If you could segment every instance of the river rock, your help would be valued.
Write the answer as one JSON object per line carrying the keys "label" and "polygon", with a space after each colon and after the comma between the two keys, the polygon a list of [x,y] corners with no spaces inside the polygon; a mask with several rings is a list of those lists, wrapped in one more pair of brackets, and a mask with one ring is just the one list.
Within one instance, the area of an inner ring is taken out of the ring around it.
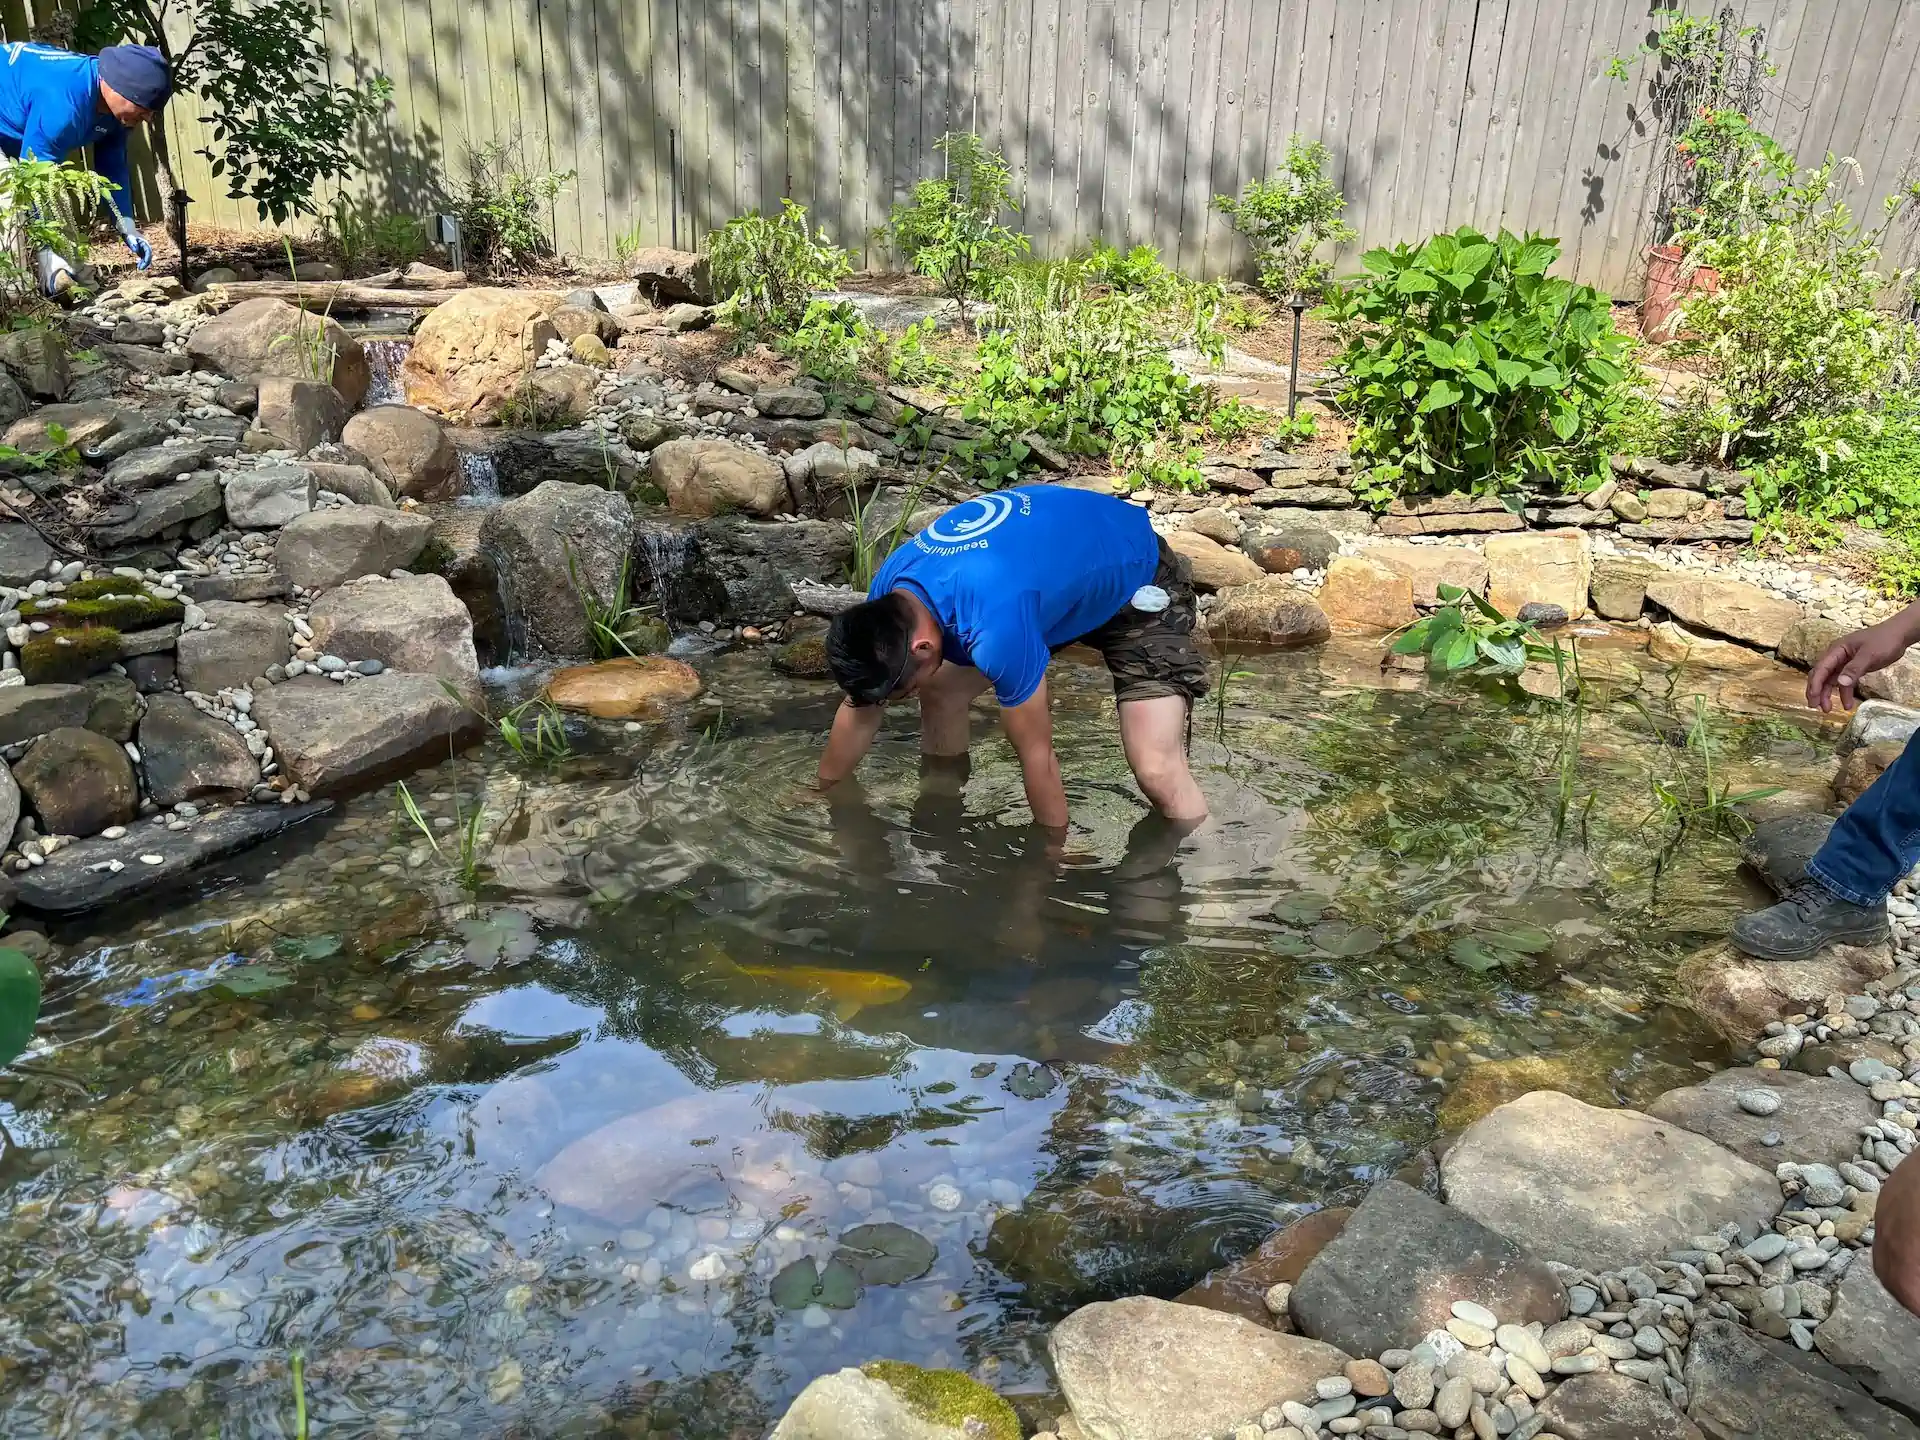
{"label": "river rock", "polygon": [[537,368],[527,379],[514,399],[513,408],[519,412],[517,422],[551,426],[577,423],[587,418],[594,408],[599,378],[597,371],[585,364],[570,364]]}
{"label": "river rock", "polygon": [[587,307],[576,302],[576,291],[563,298],[565,302],[553,310],[549,317],[559,338],[571,348],[580,337],[589,336],[596,340],[617,338],[619,331],[617,325],[602,306]]}
{"label": "river rock", "polygon": [[13,775],[25,800],[40,820],[42,833],[86,837],[109,827],[129,823],[137,813],[139,793],[131,762],[124,749],[113,741],[85,729],[73,727],[54,730],[39,738],[13,767]]}
{"label": "river rock", "polygon": [[45,540],[28,525],[8,523],[0,525],[0,583],[20,588],[46,576],[55,553]]}
{"label": "river rock", "polygon": [[[1717,1073],[1700,1084],[1666,1091],[1647,1107],[1647,1113],[1711,1139],[1754,1165],[1769,1169],[1782,1162],[1836,1165],[1853,1159],[1858,1146],[1859,1127],[1877,1120],[1880,1109],[1864,1088],[1850,1081],[1783,1070],[1738,1068]],[[1777,1100],[1779,1108],[1765,1117],[1746,1112],[1737,1098],[1748,1091],[1761,1091]],[[1769,1134],[1779,1137],[1771,1147],[1760,1142]]]}
{"label": "river rock", "polygon": [[1620,1268],[1662,1257],[1692,1237],[1734,1222],[1748,1231],[1765,1226],[1780,1209],[1782,1193],[1774,1177],[1709,1140],[1636,1111],[1600,1109],[1555,1092],[1541,1090],[1500,1107],[1467,1129],[1441,1159],[1441,1184],[1446,1202],[1509,1238],[1536,1257],[1596,1268]]}
{"label": "river rock", "polygon": [[772,1432],[770,1440],[971,1440],[972,1430],[935,1424],[920,1417],[884,1381],[869,1377],[859,1369],[849,1368],[817,1377],[802,1390]]}
{"label": "river rock", "polygon": [[650,478],[666,495],[669,507],[676,514],[698,517],[735,513],[764,517],[780,513],[791,507],[786,474],[781,464],[767,456],[723,440],[671,440],[657,447],[649,457]]}
{"label": "river rock", "polygon": [[1837,751],[1843,754],[1856,747],[1881,743],[1906,743],[1920,728],[1920,711],[1884,701],[1869,699],[1861,703],[1854,711],[1836,746]]}
{"label": "river rock", "polygon": [[1777,647],[1780,660],[1808,670],[1825,650],[1854,627],[1818,616],[1803,613],[1784,630]]}
{"label": "river rock", "polygon": [[46,325],[29,325],[22,328],[0,333],[0,364],[27,391],[42,401],[60,401],[65,397],[71,380],[70,367],[63,336]]}
{"label": "river rock", "polygon": [[1278,576],[1267,576],[1254,583],[1237,585],[1220,593],[1205,618],[1207,629],[1225,643],[1289,649],[1321,644],[1331,636],[1331,626],[1327,615],[1311,597]]}
{"label": "river rock", "polygon": [[1181,529],[1168,534],[1165,538],[1170,548],[1189,562],[1193,586],[1202,593],[1260,582],[1266,572],[1239,550],[1230,550],[1211,538],[1191,529]]}
{"label": "river rock", "polygon": [[357,507],[319,511],[297,518],[281,531],[276,550],[277,569],[288,583],[314,589],[327,589],[367,575],[384,574],[413,565],[432,532],[432,520],[424,514]]}
{"label": "river rock", "polygon": [[755,393],[754,404],[761,414],[773,418],[816,418],[825,415],[825,397],[818,391],[803,385],[766,386]]}
{"label": "river rock", "polygon": [[450,747],[463,741],[476,724],[470,711],[446,693],[441,682],[431,675],[388,672],[343,685],[307,675],[274,686],[257,696],[252,715],[263,727],[287,775],[310,794],[334,794],[360,788],[398,772],[447,758]]}
{"label": "river rock", "polygon": [[[0,746],[10,746],[62,728],[84,728],[91,708],[92,694],[85,686],[77,684],[41,684],[22,686],[0,687]],[[4,844],[7,836],[0,834],[0,844]]]}
{"label": "river rock", "polygon": [[315,600],[309,615],[315,649],[354,661],[379,660],[387,670],[436,675],[464,691],[478,690],[479,670],[472,620],[447,580],[437,575],[424,574],[390,578],[372,576],[349,582]]}
{"label": "river rock", "polygon": [[138,729],[138,744],[150,794],[157,803],[167,808],[181,802],[230,801],[242,798],[261,780],[259,763],[246,746],[245,740],[230,724],[202,713],[180,695],[160,694],[153,697]]}
{"label": "river rock", "polygon": [[1710,1319],[1695,1326],[1686,1355],[1685,1382],[1689,1396],[1688,1416],[1710,1440],[1920,1440],[1920,1427],[1854,1388],[1827,1377],[1789,1350],[1766,1341],[1728,1320]]}
{"label": "river rock", "polygon": [[1663,621],[1651,626],[1649,652],[1654,659],[1671,664],[1685,664],[1716,671],[1736,671],[1765,668],[1769,663],[1765,657],[1747,646],[1694,633],[1672,621]]}
{"label": "river rock", "polygon": [[632,264],[632,275],[636,282],[638,293],[657,307],[683,303],[699,306],[711,306],[718,298],[712,286],[709,261],[705,255],[662,247],[646,247],[636,252]]}
{"label": "river rock", "polygon": [[1855,1263],[1848,1269],[1835,1292],[1830,1316],[1814,1332],[1818,1351],[1877,1398],[1910,1414],[1920,1414],[1920,1318],[1908,1311],[1887,1292],[1870,1263]]}
{"label": "river rock", "polygon": [[1271,525],[1263,514],[1241,538],[1241,547],[1264,571],[1285,576],[1299,569],[1324,570],[1339,553],[1339,539],[1327,529],[1307,524]]}
{"label": "river rock", "polygon": [[12,836],[21,816],[22,800],[20,789],[11,772],[4,764],[0,764],[0,823],[8,827],[5,831],[7,838]]}
{"label": "river rock", "polygon": [[1515,615],[1526,603],[1539,602],[1559,605],[1573,619],[1585,615],[1592,575],[1591,544],[1582,530],[1490,535],[1484,546],[1489,569],[1489,601],[1505,615]]}
{"label": "river rock", "polygon": [[425,412],[408,405],[380,405],[360,412],[347,422],[340,436],[344,443],[365,457],[368,467],[396,498],[407,497],[426,502],[453,499],[459,492],[461,473],[458,455],[440,423]]}
{"label": "river rock", "polygon": [[1674,979],[1675,991],[1734,1047],[1743,1049],[1752,1044],[1770,1022],[1792,1014],[1817,1010],[1828,995],[1857,993],[1893,968],[1892,950],[1887,944],[1860,947],[1832,944],[1810,960],[1790,962],[1763,961],[1746,956],[1729,943],[1721,942],[1699,949],[1680,964]]}
{"label": "river rock", "polygon": [[113,461],[107,469],[107,479],[123,491],[147,490],[173,482],[183,473],[191,473],[201,468],[214,454],[208,443],[194,443],[185,445],[154,445],[131,450]]}
{"label": "river rock", "polygon": [[134,729],[143,711],[141,693],[133,679],[121,675],[110,673],[91,677],[83,683],[89,695],[89,707],[84,727],[119,743],[132,739]]}
{"label": "river rock", "polygon": [[[336,321],[304,312],[282,299],[260,298],[245,301],[199,324],[187,342],[188,355],[200,366],[238,379],[255,381],[264,377],[318,378],[329,380],[351,410],[363,403],[372,375],[362,346]],[[313,365],[317,341],[321,374],[317,377]]]}
{"label": "river rock", "polygon": [[202,606],[213,628],[184,632],[178,641],[177,670],[183,689],[211,696],[220,689],[249,685],[265,675],[270,666],[284,665],[289,657],[289,628],[283,610],[276,606],[210,600]]}
{"label": "river rock", "polygon": [[1331,1346],[1296,1336],[1280,1335],[1237,1317],[1143,1296],[1084,1306],[1059,1323],[1049,1336],[1048,1347],[1057,1379],[1080,1428],[1096,1440],[1188,1440],[1196,1434],[1220,1434],[1252,1421],[1286,1402],[1312,1404],[1316,1380],[1341,1374],[1350,1356]]}
{"label": "river rock", "polygon": [[222,480],[212,472],[196,472],[189,479],[133,495],[133,512],[126,516],[118,510],[107,512],[117,517],[86,531],[90,543],[104,550],[113,550],[157,537],[206,516],[215,515],[224,507]]}
{"label": "river rock", "polygon": [[594,487],[549,480],[528,494],[507,501],[489,513],[481,529],[481,544],[491,551],[512,607],[511,623],[534,647],[556,656],[587,656],[592,648],[583,592],[602,607],[622,603],[634,533],[632,509],[619,495]]}
{"label": "river rock", "polygon": [[0,429],[10,426],[24,417],[31,407],[31,402],[11,375],[0,372]]}
{"label": "river rock", "polygon": [[1546,1420],[1546,1429],[1566,1440],[1701,1440],[1701,1430],[1683,1415],[1674,1410],[1660,1390],[1626,1376],[1605,1371],[1572,1377],[1557,1387],[1537,1409]]}
{"label": "river rock", "polygon": [[1176,1302],[1236,1315],[1270,1328],[1276,1322],[1265,1298],[1274,1285],[1294,1285],[1317,1255],[1338,1236],[1353,1211],[1347,1207],[1331,1207],[1302,1217],[1266,1239],[1253,1251],[1212,1273],[1176,1297]]}
{"label": "river rock", "polygon": [[317,491],[324,490],[340,495],[356,504],[392,510],[397,507],[392,492],[370,469],[360,465],[309,461],[302,465]]}
{"label": "river rock", "polygon": [[[141,413],[110,400],[94,400],[42,406],[6,427],[4,443],[23,451],[34,452],[52,448],[51,428],[57,424],[66,432],[68,444],[84,452],[108,439],[125,426],[146,423]],[[155,431],[153,439],[157,441],[163,436]]]}
{"label": "river rock", "polygon": [[1834,823],[1834,817],[1818,812],[1798,812],[1760,821],[1741,842],[1741,861],[1757,873],[1777,895],[1783,895],[1805,877],[1806,866],[1824,843]]}
{"label": "river rock", "polygon": [[1589,593],[1594,612],[1603,618],[1622,621],[1635,621],[1643,611],[1648,584],[1668,573],[1665,568],[1651,561],[1613,557],[1601,557],[1594,560]]}
{"label": "river rock", "polygon": [[1360,557],[1404,576],[1411,583],[1413,604],[1431,607],[1439,604],[1438,586],[1443,583],[1484,595],[1488,585],[1489,567],[1484,554],[1468,547],[1453,545],[1416,545],[1408,543],[1384,543],[1369,546],[1360,551]]}
{"label": "river rock", "polygon": [[1858,687],[1859,694],[1905,706],[1920,704],[1920,657],[1911,648],[1892,664],[1862,677]]}
{"label": "river rock", "polygon": [[1430,1331],[1447,1325],[1453,1301],[1470,1300],[1486,1306],[1501,1322],[1553,1324],[1566,1313],[1563,1286],[1545,1263],[1527,1257],[1515,1243],[1458,1209],[1447,1207],[1408,1185],[1390,1179],[1374,1186],[1335,1239],[1314,1258],[1294,1286],[1289,1309],[1295,1325],[1303,1333],[1355,1354],[1377,1355],[1389,1349],[1410,1348]]}
{"label": "river rock", "polygon": [[315,490],[313,478],[308,468],[291,465],[271,465],[230,472],[224,487],[224,503],[229,523],[244,529],[273,529],[282,527],[313,509]]}
{"label": "river rock", "polygon": [[319,381],[283,376],[260,379],[255,424],[282,446],[302,455],[319,445],[338,440],[350,413],[345,401],[332,386]]}
{"label": "river rock", "polygon": [[1616,1058],[1593,1046],[1572,1046],[1549,1053],[1516,1056],[1470,1064],[1453,1084],[1436,1115],[1442,1132],[1459,1132],[1495,1109],[1527,1093],[1540,1090],[1554,1090],[1598,1106],[1610,1107],[1619,1103],[1612,1074]]}
{"label": "river rock", "polygon": [[1851,748],[1841,758],[1829,786],[1836,803],[1842,806],[1850,805],[1869,789],[1892,764],[1899,759],[1906,748],[1903,744],[1883,742]]}
{"label": "river rock", "polygon": [[[330,801],[304,804],[245,805],[211,811],[180,832],[153,826],[138,826],[113,841],[98,836],[58,851],[43,864],[16,876],[20,906],[39,913],[58,916],[73,915],[167,889],[190,879],[205,880],[206,865],[271,838],[331,810]],[[160,865],[145,864],[139,857],[150,854],[162,856]],[[104,866],[114,859],[121,863],[118,872]]]}
{"label": "river rock", "polygon": [[545,694],[560,709],[579,711],[601,718],[628,719],[659,716],[664,710],[698,696],[703,686],[698,673],[682,661],[659,656],[621,657],[592,664],[561,669],[552,676]]}
{"label": "river rock", "polygon": [[480,287],[460,290],[430,312],[420,326],[400,373],[408,403],[467,424],[495,424],[534,373],[535,363],[557,334],[548,316],[560,298],[547,292]]}
{"label": "river rock", "polygon": [[594,433],[575,429],[549,432],[520,432],[506,436],[491,449],[501,492],[509,496],[526,494],[545,481],[556,480],[630,492],[645,474],[643,462],[620,439],[605,439]]}
{"label": "river rock", "polygon": [[1363,556],[1342,555],[1334,559],[1328,568],[1318,600],[1334,632],[1349,635],[1382,634],[1412,624],[1417,617],[1413,607],[1413,585],[1407,574]]}

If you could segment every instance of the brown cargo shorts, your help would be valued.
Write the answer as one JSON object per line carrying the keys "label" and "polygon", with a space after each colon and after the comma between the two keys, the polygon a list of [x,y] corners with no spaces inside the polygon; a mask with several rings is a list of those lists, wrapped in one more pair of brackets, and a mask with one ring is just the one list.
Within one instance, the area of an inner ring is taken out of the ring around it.
{"label": "brown cargo shorts", "polygon": [[1198,610],[1188,561],[1159,540],[1159,561],[1152,584],[1167,592],[1171,601],[1165,610],[1151,613],[1138,611],[1130,603],[1100,627],[1076,641],[1100,652],[1112,676],[1116,700],[1121,703],[1178,695],[1191,701],[1205,697],[1210,689],[1207,665],[1194,638]]}

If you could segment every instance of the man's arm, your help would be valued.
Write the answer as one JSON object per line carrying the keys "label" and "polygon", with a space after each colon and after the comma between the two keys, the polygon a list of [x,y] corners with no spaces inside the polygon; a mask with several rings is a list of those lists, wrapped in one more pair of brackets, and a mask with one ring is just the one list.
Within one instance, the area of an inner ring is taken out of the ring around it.
{"label": "man's arm", "polygon": [[1036,824],[1053,829],[1064,829],[1068,822],[1068,809],[1057,758],[1053,749],[1048,687],[1044,679],[1028,700],[1014,706],[1002,708],[1003,725],[1020,761],[1026,795]]}
{"label": "man's arm", "polygon": [[124,128],[115,127],[117,132],[96,140],[93,145],[93,170],[117,187],[107,199],[121,221],[132,222],[135,218],[130,167],[127,149],[127,133]]}
{"label": "man's arm", "polygon": [[856,706],[844,700],[836,713],[828,743],[819,763],[816,783],[820,789],[827,789],[849,776],[870,748],[884,719],[884,706]]}
{"label": "man's arm", "polygon": [[1883,622],[1848,634],[1829,647],[1812,666],[1805,693],[1809,707],[1830,711],[1833,692],[1836,688],[1843,708],[1851,709],[1858,703],[1854,687],[1861,677],[1895,663],[1916,640],[1920,640],[1920,604],[1913,605]]}

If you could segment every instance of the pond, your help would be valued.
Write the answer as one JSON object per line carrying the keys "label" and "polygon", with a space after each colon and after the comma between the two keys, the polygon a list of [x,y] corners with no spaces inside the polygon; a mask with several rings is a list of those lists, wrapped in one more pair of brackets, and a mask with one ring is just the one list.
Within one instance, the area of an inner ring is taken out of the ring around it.
{"label": "pond", "polygon": [[[709,693],[677,724],[599,728],[551,771],[480,751],[410,780],[444,859],[380,791],[232,867],[213,892],[60,935],[38,1047],[0,1082],[0,1118],[12,1140],[0,1174],[0,1434],[35,1436],[290,1436],[297,1352],[316,1436],[757,1436],[813,1375],[882,1356],[968,1369],[1043,1414],[1045,1328],[1077,1303],[1131,1292],[1173,1295],[1298,1213],[1355,1198],[1433,1138],[1450,1085],[1474,1068],[1532,1056],[1632,1103],[1725,1058],[1703,1026],[1661,1000],[1675,961],[1757,897],[1736,874],[1737,843],[1661,810],[1649,780],[1697,772],[1690,695],[1705,692],[1716,782],[1818,788],[1832,747],[1784,709],[1790,678],[1674,676],[1623,646],[1590,662],[1618,688],[1581,709],[1379,672],[1377,645],[1342,641],[1313,652],[1239,660],[1224,703],[1196,713],[1193,748],[1216,821],[1184,840],[1145,817],[1118,750],[1102,671],[1058,666],[1059,742],[1077,829],[1055,856],[1026,829],[1017,767],[981,711],[972,773],[921,772],[909,716],[892,719],[857,794],[832,807],[804,794],[834,701],[822,687],[774,678],[755,651],[703,659]],[[470,896],[452,878],[476,806],[481,887]]]}

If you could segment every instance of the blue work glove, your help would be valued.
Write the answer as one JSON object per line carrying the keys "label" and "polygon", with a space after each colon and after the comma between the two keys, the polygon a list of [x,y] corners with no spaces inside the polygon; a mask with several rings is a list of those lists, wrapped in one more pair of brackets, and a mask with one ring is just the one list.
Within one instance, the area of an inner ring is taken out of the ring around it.
{"label": "blue work glove", "polygon": [[151,247],[140,233],[132,217],[120,216],[118,226],[127,247],[134,258],[139,270],[144,271],[150,268],[153,259]]}

